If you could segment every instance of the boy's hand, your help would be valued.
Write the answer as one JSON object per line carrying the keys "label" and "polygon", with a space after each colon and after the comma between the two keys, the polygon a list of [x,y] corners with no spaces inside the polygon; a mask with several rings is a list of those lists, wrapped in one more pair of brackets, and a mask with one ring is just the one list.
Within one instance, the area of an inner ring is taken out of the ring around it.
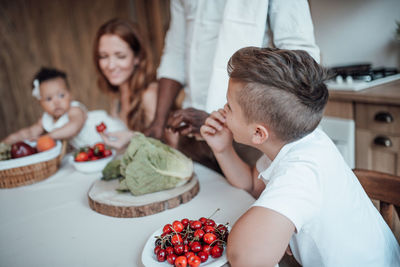
{"label": "boy's hand", "polygon": [[232,146],[233,137],[232,136],[232,132],[227,128],[225,124],[226,120],[226,112],[222,109],[217,110],[219,111],[214,111],[206,120],[204,125],[201,127],[200,131],[202,136],[214,152],[215,153],[220,153],[225,151],[228,147]]}

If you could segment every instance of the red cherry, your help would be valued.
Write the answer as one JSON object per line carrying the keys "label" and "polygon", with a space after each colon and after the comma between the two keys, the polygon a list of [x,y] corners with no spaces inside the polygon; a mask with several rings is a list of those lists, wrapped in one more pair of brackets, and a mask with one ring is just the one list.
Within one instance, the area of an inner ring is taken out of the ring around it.
{"label": "red cherry", "polygon": [[185,226],[183,227],[187,227],[187,226],[189,223],[189,219],[185,218],[181,220],[181,223]]}
{"label": "red cherry", "polygon": [[172,265],[176,264],[175,263],[175,261],[177,257],[177,255],[173,254],[169,254],[167,257],[167,262],[171,264]]}
{"label": "red cherry", "polygon": [[156,246],[154,249],[154,254],[158,255],[157,254],[158,252],[161,248],[161,246]]}
{"label": "red cherry", "polygon": [[188,259],[190,256],[194,256],[195,255],[193,251],[192,253],[190,250],[190,252],[186,252],[185,255]]}
{"label": "red cherry", "polygon": [[205,233],[214,233],[215,229],[211,226],[206,225],[206,226],[203,227],[202,229],[203,229]]}
{"label": "red cherry", "polygon": [[157,260],[160,262],[164,262],[166,259],[166,253],[164,249],[160,249],[157,254]]}
{"label": "red cherry", "polygon": [[200,241],[202,239],[205,234],[205,233],[202,229],[197,229],[194,233],[193,235],[194,237],[198,237]]}
{"label": "red cherry", "polygon": [[175,266],[178,267],[186,267],[187,265],[187,258],[184,256],[180,256],[176,258],[175,262]]}
{"label": "red cherry", "polygon": [[204,226],[207,220],[205,217],[201,217],[199,220]]}
{"label": "red cherry", "polygon": [[174,253],[174,248],[171,246],[170,246],[165,249],[168,256],[169,255]]}
{"label": "red cherry", "polygon": [[206,262],[208,260],[209,254],[205,252],[201,251],[199,252],[198,252],[197,256],[200,258],[201,262]]}
{"label": "red cherry", "polygon": [[177,232],[182,232],[184,228],[184,225],[179,221],[174,221],[172,225],[173,229]]}
{"label": "red cherry", "polygon": [[209,219],[205,222],[205,226],[206,225],[214,227],[215,225],[215,221],[211,219]]}
{"label": "red cherry", "polygon": [[193,257],[188,258],[188,263],[190,267],[197,267],[201,264],[201,260],[200,257],[196,256],[191,256]]}
{"label": "red cherry", "polygon": [[172,244],[175,245],[181,244],[183,241],[183,240],[180,234],[176,234],[172,236],[171,241]]}
{"label": "red cherry", "polygon": [[210,245],[206,244],[205,244],[202,249],[202,252],[204,252],[208,255],[210,255],[212,247]]}
{"label": "red cherry", "polygon": [[208,244],[210,244],[214,242],[217,238],[215,234],[211,233],[206,233],[203,238],[204,242]]}
{"label": "red cherry", "polygon": [[194,230],[199,229],[203,226],[202,225],[200,221],[192,221],[194,222],[190,223],[190,228]]}
{"label": "red cherry", "polygon": [[196,253],[202,250],[202,247],[200,243],[201,242],[195,241],[190,245],[190,249],[195,253]]}
{"label": "red cherry", "polygon": [[172,232],[172,228],[173,229],[171,224],[166,224],[163,228],[163,233],[167,233],[167,234]]}
{"label": "red cherry", "polygon": [[176,255],[180,255],[184,253],[184,245],[180,244],[176,245],[175,244],[173,251],[174,249],[174,251]]}
{"label": "red cherry", "polygon": [[218,246],[213,246],[213,248],[212,248],[210,253],[213,258],[217,258],[221,257],[223,252],[223,248]]}

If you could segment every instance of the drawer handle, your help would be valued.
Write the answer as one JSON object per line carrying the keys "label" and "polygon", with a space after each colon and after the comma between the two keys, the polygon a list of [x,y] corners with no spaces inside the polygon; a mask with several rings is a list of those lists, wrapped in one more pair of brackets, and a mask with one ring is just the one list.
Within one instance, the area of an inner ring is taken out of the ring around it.
{"label": "drawer handle", "polygon": [[384,136],[377,136],[374,140],[374,144],[377,145],[385,147],[390,147],[392,146],[392,142],[388,137]]}
{"label": "drawer handle", "polygon": [[387,112],[379,112],[375,114],[374,120],[377,121],[387,123],[392,123],[394,119],[393,118],[391,114]]}

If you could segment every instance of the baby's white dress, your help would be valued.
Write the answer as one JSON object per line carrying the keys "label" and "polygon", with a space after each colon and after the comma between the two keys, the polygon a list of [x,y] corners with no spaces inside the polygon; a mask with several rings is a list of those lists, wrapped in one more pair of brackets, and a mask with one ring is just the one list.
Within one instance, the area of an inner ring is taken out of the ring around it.
{"label": "baby's white dress", "polygon": [[[78,107],[82,109],[87,115],[87,119],[79,134],[69,140],[69,142],[73,147],[77,149],[81,147],[94,145],[95,143],[102,142],[100,135],[96,132],[96,126],[102,122],[107,125],[107,131],[111,132],[125,130],[127,129],[126,125],[120,120],[117,118],[110,117],[105,110],[98,110],[88,111],[86,107],[81,103],[77,101],[71,101],[70,107]],[[63,114],[57,121],[54,121],[52,116],[45,111],[42,116],[42,125],[44,129],[48,132],[50,132],[65,125],[69,120],[67,113]]]}

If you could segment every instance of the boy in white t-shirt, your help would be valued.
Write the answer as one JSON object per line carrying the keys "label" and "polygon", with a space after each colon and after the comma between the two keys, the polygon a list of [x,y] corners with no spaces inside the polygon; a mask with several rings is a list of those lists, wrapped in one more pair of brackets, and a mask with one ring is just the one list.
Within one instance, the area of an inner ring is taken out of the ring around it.
{"label": "boy in white t-shirt", "polygon": [[[328,98],[328,92],[324,82],[327,77],[325,70],[312,59],[305,51],[248,47],[237,51],[231,58],[228,64],[228,71],[230,78],[227,96],[227,103],[223,109],[213,112],[201,129],[202,135],[212,149],[227,179],[233,186],[244,189],[258,198],[249,210],[239,218],[233,227],[228,240],[227,251],[228,259],[232,266],[272,266],[278,263],[289,246],[296,260],[304,266],[400,266],[400,248],[393,234],[368,197],[350,168],[346,164],[338,150],[325,133],[316,128],[320,121]],[[256,168],[252,169],[239,158],[232,146],[232,140],[252,146],[262,151],[266,155],[259,160]]]}

